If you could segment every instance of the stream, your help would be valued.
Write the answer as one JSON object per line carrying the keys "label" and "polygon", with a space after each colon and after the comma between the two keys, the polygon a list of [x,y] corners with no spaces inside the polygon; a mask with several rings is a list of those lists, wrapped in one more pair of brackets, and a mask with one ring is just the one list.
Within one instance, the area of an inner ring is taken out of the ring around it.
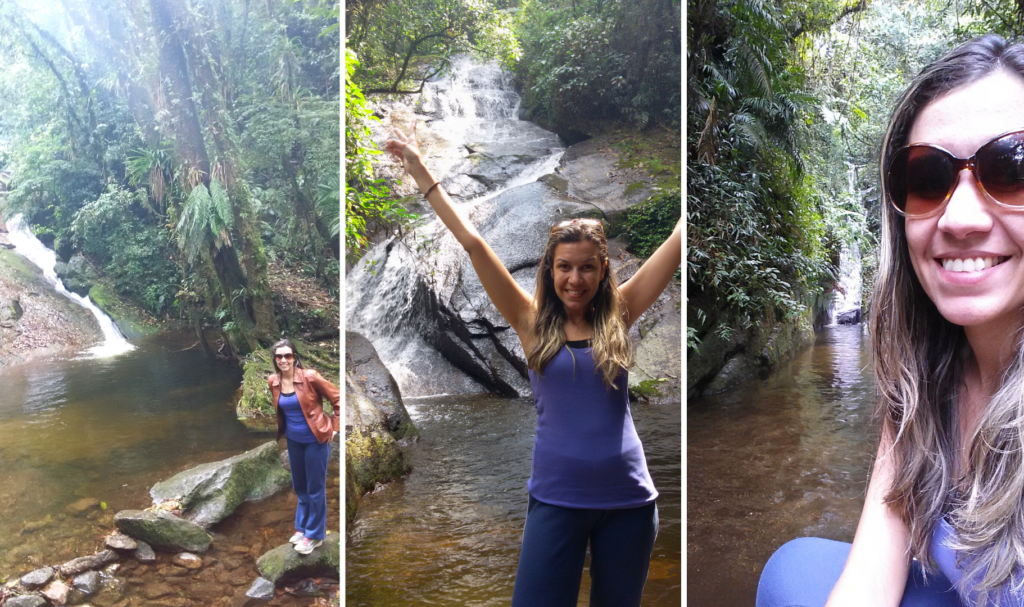
{"label": "stream", "polygon": [[815,536],[851,542],[861,510],[866,482],[877,439],[871,420],[874,397],[874,380],[870,358],[870,339],[863,325],[829,326],[817,334],[814,344],[766,380],[751,380],[724,394],[700,398],[688,404],[687,435],[687,581],[688,606],[747,607],[754,604],[759,577],[766,561],[779,546],[799,536]]}

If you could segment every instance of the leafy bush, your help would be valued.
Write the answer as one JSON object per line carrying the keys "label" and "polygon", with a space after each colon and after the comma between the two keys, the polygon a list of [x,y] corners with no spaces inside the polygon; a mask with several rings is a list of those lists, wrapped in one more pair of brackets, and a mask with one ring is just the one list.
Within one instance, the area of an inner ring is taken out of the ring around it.
{"label": "leafy bush", "polygon": [[638,256],[649,257],[671,234],[681,215],[681,192],[677,190],[656,194],[643,203],[628,210],[622,231],[629,236],[629,250]]}

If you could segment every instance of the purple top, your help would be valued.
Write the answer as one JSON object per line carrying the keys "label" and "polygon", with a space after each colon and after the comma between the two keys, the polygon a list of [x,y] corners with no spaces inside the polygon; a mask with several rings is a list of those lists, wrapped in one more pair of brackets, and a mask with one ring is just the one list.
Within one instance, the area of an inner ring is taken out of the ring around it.
{"label": "purple top", "polygon": [[309,443],[318,442],[315,436],[312,432],[306,419],[300,407],[298,399],[296,394],[293,392],[289,394],[282,393],[279,398],[278,405],[283,411],[285,419],[285,433],[286,437],[294,442],[303,443]]}
{"label": "purple top", "polygon": [[531,369],[529,373],[538,417],[528,491],[537,500],[552,505],[575,508],[608,509],[639,507],[653,502],[658,495],[648,471],[641,443],[634,427],[629,408],[627,372],[623,371],[614,382],[615,388],[607,388],[596,370],[590,347],[584,342],[568,342],[559,352],[545,367],[542,376]]}
{"label": "purple top", "polygon": [[[976,594],[964,586],[964,571],[956,565],[957,553],[947,544],[955,535],[954,529],[944,518],[940,518],[934,527],[929,546],[930,553],[937,566],[952,584],[965,604],[976,605],[977,599]],[[987,603],[988,606],[999,606],[1020,605],[1024,604],[1024,597],[995,597],[990,591],[990,597]],[[1011,600],[1006,602],[1006,598]]]}

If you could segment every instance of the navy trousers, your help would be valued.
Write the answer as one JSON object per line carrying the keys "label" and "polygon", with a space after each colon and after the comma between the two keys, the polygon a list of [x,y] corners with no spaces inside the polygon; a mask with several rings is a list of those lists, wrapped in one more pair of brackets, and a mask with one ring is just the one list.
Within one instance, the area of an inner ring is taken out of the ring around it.
{"label": "navy trousers", "polygon": [[658,527],[657,509],[654,503],[637,508],[603,510],[566,508],[543,503],[530,496],[512,602],[512,607],[576,607],[588,543],[591,554],[591,607],[624,607],[639,606]]}
{"label": "navy trousers", "polygon": [[[851,546],[847,543],[812,537],[806,537],[790,541],[775,552],[766,564],[761,576],[757,592],[756,607],[823,607],[845,565]],[[961,607],[959,596],[948,580],[941,572],[929,573],[926,581],[919,563],[914,560],[909,574],[900,607]]]}
{"label": "navy trousers", "polygon": [[311,540],[323,540],[326,535],[326,525],[327,511],[326,488],[327,471],[331,449],[331,443],[300,443],[288,439],[287,441],[293,488],[298,498],[298,504],[295,517],[295,529]]}

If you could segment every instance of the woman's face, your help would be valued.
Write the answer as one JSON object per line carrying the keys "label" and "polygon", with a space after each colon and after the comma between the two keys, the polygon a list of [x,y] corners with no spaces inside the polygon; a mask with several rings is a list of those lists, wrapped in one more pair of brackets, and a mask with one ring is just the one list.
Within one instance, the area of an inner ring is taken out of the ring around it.
{"label": "woman's face", "polygon": [[293,368],[294,361],[294,354],[291,348],[283,346],[276,349],[274,353],[275,359],[275,363],[279,371],[285,372]]}
{"label": "woman's face", "polygon": [[[962,170],[957,177],[956,187],[943,210],[933,217],[904,219],[911,261],[922,286],[943,317],[953,324],[1012,332],[1021,326],[1021,311],[1024,306],[1024,213],[999,207],[980,190],[970,170]],[[914,123],[907,144],[926,143],[941,146],[961,159],[972,156],[981,145],[1006,132],[1024,129],[1024,79],[1000,70],[977,81],[955,89],[925,106]],[[957,263],[981,258],[985,264],[969,264]]]}
{"label": "woman's face", "polygon": [[585,312],[598,291],[598,287],[605,274],[606,269],[600,259],[598,245],[590,241],[586,240],[579,242],[557,244],[553,256],[553,280],[556,294],[569,314]]}

